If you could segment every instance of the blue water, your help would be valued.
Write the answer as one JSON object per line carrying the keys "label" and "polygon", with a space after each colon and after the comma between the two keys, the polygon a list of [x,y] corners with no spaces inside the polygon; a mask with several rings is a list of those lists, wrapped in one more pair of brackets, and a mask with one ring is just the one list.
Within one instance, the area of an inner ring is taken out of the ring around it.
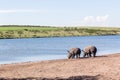
{"label": "blue water", "polygon": [[[95,45],[98,49],[97,55],[101,55],[113,53],[117,53],[120,52],[120,35],[111,35],[109,36],[90,36],[72,37],[63,37],[45,38],[38,38],[20,39],[0,39],[0,64],[6,64],[20,62],[37,61],[45,60],[58,59],[66,59],[68,54],[67,51],[68,50],[73,47],[78,47],[82,49],[86,46],[91,45]],[[82,57],[82,54],[81,55]]]}

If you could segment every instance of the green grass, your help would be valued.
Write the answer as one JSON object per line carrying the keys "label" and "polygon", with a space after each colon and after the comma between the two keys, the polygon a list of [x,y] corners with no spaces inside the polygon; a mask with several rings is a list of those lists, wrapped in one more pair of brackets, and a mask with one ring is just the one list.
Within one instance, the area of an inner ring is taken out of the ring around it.
{"label": "green grass", "polygon": [[57,30],[62,28],[50,27],[0,27],[0,31],[4,31],[17,30],[46,30],[44,31],[48,30],[46,31],[51,30]]}
{"label": "green grass", "polygon": [[0,38],[3,38],[1,39],[6,38],[4,39],[9,38],[31,38],[46,37],[51,37],[60,36],[58,37],[63,36],[82,36],[97,35],[116,35],[120,34],[120,28],[114,28],[98,27],[57,27],[41,26],[23,26],[15,25],[11,26],[13,25],[9,25],[7,26],[0,26]]}

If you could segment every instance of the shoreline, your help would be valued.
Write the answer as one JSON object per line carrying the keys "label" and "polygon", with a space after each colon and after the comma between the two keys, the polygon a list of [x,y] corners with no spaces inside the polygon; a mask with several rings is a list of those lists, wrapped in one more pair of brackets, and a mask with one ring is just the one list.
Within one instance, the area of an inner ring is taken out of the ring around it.
{"label": "shoreline", "polygon": [[[31,63],[41,62],[52,61],[57,61],[68,60],[67,56],[66,58],[51,59],[42,60],[30,61],[22,61],[18,62],[20,61],[16,62],[4,63],[0,63],[0,65],[7,65],[18,64]],[[95,56],[98,57],[107,55],[110,56],[108,55],[120,54],[118,53],[106,53],[108,54],[99,55]],[[82,55],[80,58],[80,59],[84,59]],[[74,59],[73,58],[73,60],[74,60]]]}
{"label": "shoreline", "polygon": [[67,80],[83,79],[94,80],[112,80],[110,79],[119,80],[120,78],[120,59],[120,53],[116,53],[114,54],[110,54],[106,55],[98,56],[94,58],[88,58],[72,59],[68,60],[68,59],[48,60],[44,61],[30,62],[17,63],[9,64],[0,64],[0,80],[11,79],[9,80],[17,79],[17,80],[21,79],[28,80],[26,79],[33,80],[31,79],[44,80],[60,80],[58,79]]}

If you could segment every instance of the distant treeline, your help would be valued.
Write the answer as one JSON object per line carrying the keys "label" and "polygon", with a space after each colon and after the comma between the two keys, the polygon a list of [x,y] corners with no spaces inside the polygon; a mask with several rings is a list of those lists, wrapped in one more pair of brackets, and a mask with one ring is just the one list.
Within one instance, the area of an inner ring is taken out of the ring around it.
{"label": "distant treeline", "polygon": [[42,26],[30,25],[0,25],[0,27],[53,27],[51,26]]}
{"label": "distant treeline", "polygon": [[52,26],[54,27],[50,26],[38,26],[22,25],[2,25],[4,26],[0,26],[0,37],[1,39],[20,38],[33,38],[48,37],[59,37],[63,36],[61,37],[66,36],[84,36],[99,35],[119,35],[120,33],[120,28],[116,28],[100,27],[56,27]]}

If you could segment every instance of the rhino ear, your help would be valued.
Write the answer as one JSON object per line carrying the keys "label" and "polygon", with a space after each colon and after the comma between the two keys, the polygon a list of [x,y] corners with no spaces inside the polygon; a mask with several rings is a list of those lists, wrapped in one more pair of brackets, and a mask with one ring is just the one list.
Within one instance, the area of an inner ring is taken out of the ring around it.
{"label": "rhino ear", "polygon": [[81,51],[86,52],[84,50]]}
{"label": "rhino ear", "polygon": [[66,51],[69,53],[69,50]]}

